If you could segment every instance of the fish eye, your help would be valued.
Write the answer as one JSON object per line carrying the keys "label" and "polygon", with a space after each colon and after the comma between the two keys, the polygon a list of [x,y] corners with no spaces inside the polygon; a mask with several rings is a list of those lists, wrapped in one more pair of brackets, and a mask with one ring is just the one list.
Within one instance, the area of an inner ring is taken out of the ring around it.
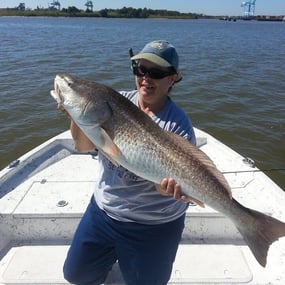
{"label": "fish eye", "polygon": [[69,87],[71,87],[73,83],[73,81],[71,80],[66,80],[68,88]]}

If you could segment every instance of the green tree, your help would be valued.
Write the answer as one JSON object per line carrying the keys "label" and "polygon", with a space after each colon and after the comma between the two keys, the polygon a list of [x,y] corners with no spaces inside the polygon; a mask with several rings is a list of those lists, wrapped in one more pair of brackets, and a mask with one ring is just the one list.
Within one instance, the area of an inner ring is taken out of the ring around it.
{"label": "green tree", "polygon": [[106,9],[103,9],[99,11],[99,15],[100,17],[104,17],[107,18],[108,16],[108,9],[104,8]]}

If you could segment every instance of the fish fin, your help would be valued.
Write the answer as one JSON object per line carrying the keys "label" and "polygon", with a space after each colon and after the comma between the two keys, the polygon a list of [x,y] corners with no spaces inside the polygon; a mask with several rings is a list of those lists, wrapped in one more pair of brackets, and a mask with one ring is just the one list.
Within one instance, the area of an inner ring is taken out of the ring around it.
{"label": "fish fin", "polygon": [[244,210],[249,214],[249,218],[244,220],[243,224],[236,225],[239,231],[248,245],[259,264],[264,267],[266,266],[268,249],[273,242],[277,240],[281,237],[285,236],[285,223],[274,218],[257,211],[247,208],[243,206],[233,199],[233,201],[239,205]]}
{"label": "fish fin", "polygon": [[215,177],[218,179],[219,183],[223,185],[223,190],[226,192],[230,199],[232,199],[232,194],[231,189],[227,181],[224,176],[217,168],[211,159],[201,150],[195,146],[186,139],[176,134],[169,132],[166,131],[171,138],[172,139],[179,142],[179,144],[186,153],[190,153],[195,160],[196,160],[198,166],[199,164],[203,167],[201,168],[206,168],[208,172],[212,173],[213,177]]}
{"label": "fish fin", "polygon": [[191,196],[188,196],[189,199],[198,205],[203,208],[205,208],[205,204],[201,201]]}
{"label": "fish fin", "polygon": [[116,161],[109,155],[101,149],[99,149],[102,154],[117,167],[118,167],[121,165]]}
{"label": "fish fin", "polygon": [[121,155],[122,155],[120,150],[116,144],[113,141],[109,134],[101,127],[100,129],[99,127],[100,139],[100,145],[97,146],[99,147],[103,154],[104,154],[113,162],[115,158]]}

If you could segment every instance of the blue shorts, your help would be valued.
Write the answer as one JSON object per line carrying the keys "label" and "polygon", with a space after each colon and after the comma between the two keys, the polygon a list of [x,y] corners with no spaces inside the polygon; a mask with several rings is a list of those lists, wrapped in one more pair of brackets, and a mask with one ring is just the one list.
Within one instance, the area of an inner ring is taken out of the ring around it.
{"label": "blue shorts", "polygon": [[173,264],[184,226],[185,215],[174,221],[167,223],[156,225],[146,225],[135,223],[120,222],[109,217],[105,212],[98,208],[98,207],[93,197],[79,225],[75,234],[64,265],[64,276],[70,283],[77,284],[100,284],[104,282],[114,263],[118,260],[119,266],[126,284],[131,285],[163,285],[167,284],[171,274]]}

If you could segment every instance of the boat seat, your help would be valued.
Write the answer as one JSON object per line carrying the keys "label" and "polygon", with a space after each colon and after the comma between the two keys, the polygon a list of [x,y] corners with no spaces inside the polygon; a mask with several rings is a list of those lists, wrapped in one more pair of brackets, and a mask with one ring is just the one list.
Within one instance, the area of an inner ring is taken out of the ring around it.
{"label": "boat seat", "polygon": [[[190,244],[180,244],[178,251],[177,258],[175,262],[170,280],[168,284],[212,284],[218,282],[220,284],[240,284],[250,282],[252,278],[251,272],[245,260],[241,247],[232,245]],[[11,247],[7,254],[0,263],[0,284],[10,285],[15,284],[67,284],[63,277],[62,268],[69,245],[23,245]],[[122,285],[124,284],[118,265],[116,264],[111,271],[105,284]]]}

